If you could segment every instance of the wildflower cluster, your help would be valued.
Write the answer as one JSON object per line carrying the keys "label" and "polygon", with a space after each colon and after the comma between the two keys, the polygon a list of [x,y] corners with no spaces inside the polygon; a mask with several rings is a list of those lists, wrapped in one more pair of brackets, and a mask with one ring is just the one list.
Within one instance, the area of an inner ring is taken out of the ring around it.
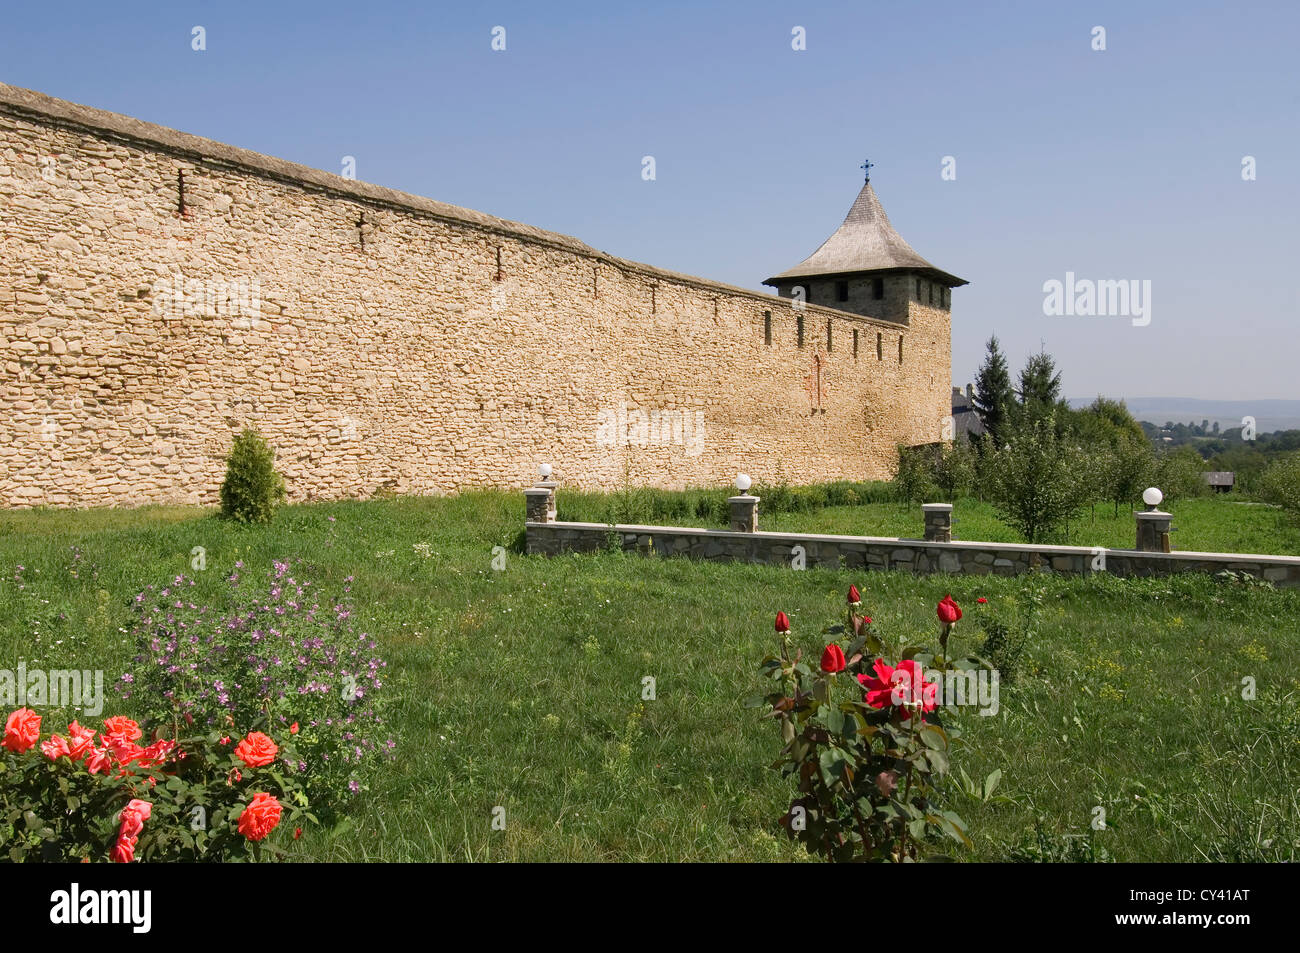
{"label": "wildflower cluster", "polygon": [[327,810],[363,788],[368,766],[390,754],[396,744],[386,736],[380,704],[386,666],[371,635],[354,630],[348,586],[340,599],[323,598],[301,572],[278,560],[259,587],[245,585],[238,562],[229,577],[230,601],[220,609],[198,604],[191,596],[195,580],[179,575],[163,588],[149,587],[134,598],[139,617],[133,632],[138,651],[133,670],[121,675],[122,698],[134,700],[148,718],[162,722],[190,719],[204,726],[248,724],[261,717],[280,730],[293,724],[299,758],[282,760],[286,771],[300,775],[316,806]]}

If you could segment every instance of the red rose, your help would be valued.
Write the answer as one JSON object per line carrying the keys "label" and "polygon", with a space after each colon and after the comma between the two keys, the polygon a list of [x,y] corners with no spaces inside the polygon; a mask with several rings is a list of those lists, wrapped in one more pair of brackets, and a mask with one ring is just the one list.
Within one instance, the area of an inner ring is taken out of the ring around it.
{"label": "red rose", "polygon": [[6,722],[2,746],[18,754],[24,753],[38,742],[40,731],[41,716],[28,708],[20,708],[10,714]]}
{"label": "red rose", "polygon": [[851,585],[847,596],[847,600],[850,605],[858,605],[861,601],[860,595],[855,585]]}
{"label": "red rose", "polygon": [[242,760],[251,768],[263,767],[272,763],[278,751],[278,747],[270,737],[261,732],[251,732],[236,746],[234,754]]}
{"label": "red rose", "polygon": [[832,643],[827,645],[821,658],[820,666],[823,671],[831,674],[839,672],[845,668],[846,662],[842,649],[836,644]]}
{"label": "red rose", "polygon": [[299,732],[299,724],[295,721],[291,726],[289,730],[290,734],[295,735]]}
{"label": "red rose", "polygon": [[916,702],[920,702],[922,711],[932,711],[936,708],[937,692],[937,684],[924,680],[924,672],[913,660],[908,659],[900,662],[894,673],[894,691],[893,700],[895,705],[903,709],[904,717],[910,717]]}
{"label": "red rose", "polygon": [[296,827],[294,832],[293,839],[296,840],[300,838],[302,834],[302,827]]}
{"label": "red rose", "polygon": [[937,684],[923,680],[923,673],[911,659],[901,661],[897,667],[889,667],[881,659],[877,659],[874,666],[876,676],[858,675],[858,680],[867,690],[864,701],[873,708],[882,709],[890,705],[903,709],[905,718],[911,715],[907,706],[919,700],[924,711],[932,711],[936,708]]}
{"label": "red rose", "polygon": [[142,738],[142,731],[137,723],[133,720],[124,716],[116,716],[104,720],[104,732],[105,738],[119,738],[124,742],[132,742]]}
{"label": "red rose", "polygon": [[264,792],[254,794],[253,799],[238,817],[237,830],[251,841],[260,841],[270,834],[280,821],[282,809],[277,798]]}
{"label": "red rose", "polygon": [[42,752],[51,762],[61,757],[70,755],[69,748],[66,740],[56,733],[50,737],[46,742],[41,743],[40,748]]}
{"label": "red rose", "polygon": [[109,857],[112,861],[118,863],[131,863],[134,859],[134,851],[145,821],[151,816],[151,803],[138,799],[132,799],[122,811],[120,817],[120,827],[118,839]]}
{"label": "red rose", "polygon": [[790,627],[789,619],[783,611],[778,611],[775,622],[775,630],[779,633],[784,633],[789,631]]}
{"label": "red rose", "polygon": [[977,604],[984,604],[988,602],[987,598],[983,597],[979,597],[977,600]]}
{"label": "red rose", "polygon": [[87,769],[89,774],[93,775],[102,772],[107,774],[112,765],[112,760],[107,749],[103,748],[91,748],[88,753],[86,760]]}
{"label": "red rose", "polygon": [[165,763],[176,745],[174,741],[163,739],[157,741],[142,749],[136,759],[141,767],[148,767],[153,765]]}
{"label": "red rose", "polygon": [[82,727],[75,719],[69,726],[69,755],[73,761],[79,761],[93,749],[96,732],[92,729]]}
{"label": "red rose", "polygon": [[124,765],[129,764],[142,756],[145,749],[133,742],[127,741],[120,735],[106,733],[104,737],[105,747],[111,754],[116,761]]}
{"label": "red rose", "polygon": [[879,657],[875,662],[873,668],[876,673],[874,677],[863,674],[858,674],[857,679],[866,690],[864,701],[873,708],[881,709],[888,706],[892,692],[892,682],[895,669],[885,664]]}
{"label": "red rose", "polygon": [[937,604],[937,613],[940,620],[946,624],[952,624],[959,620],[962,616],[962,612],[960,608],[952,599],[951,595],[947,595]]}

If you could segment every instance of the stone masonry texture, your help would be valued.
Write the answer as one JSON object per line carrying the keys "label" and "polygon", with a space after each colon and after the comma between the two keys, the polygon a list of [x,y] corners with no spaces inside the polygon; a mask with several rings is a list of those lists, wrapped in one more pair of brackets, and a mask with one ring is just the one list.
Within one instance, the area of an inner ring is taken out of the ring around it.
{"label": "stone masonry texture", "polygon": [[[805,346],[796,346],[797,315],[789,301],[612,257],[568,237],[349,179],[0,84],[0,505],[8,507],[215,503],[230,442],[245,425],[258,428],[274,448],[292,500],[364,497],[380,492],[424,494],[531,483],[539,461],[552,461],[565,487],[613,488],[625,480],[666,487],[728,485],[739,470],[761,482],[888,478],[896,465],[896,446],[938,441],[950,409],[950,321],[948,308],[909,301],[906,322],[874,320],[815,305],[806,308]],[[824,347],[827,320],[833,327],[833,350]]]}
{"label": "stone masonry texture", "polygon": [[592,552],[613,547],[646,555],[791,566],[796,546],[801,547],[807,567],[859,570],[895,570],[923,574],[938,573],[1009,576],[1030,573],[1081,575],[1104,572],[1121,577],[1161,577],[1187,572],[1210,573],[1230,572],[1252,576],[1282,587],[1300,587],[1300,557],[1188,552],[1160,553],[1064,546],[978,542],[940,542],[912,539],[759,532],[742,532],[689,528],[530,521],[526,523],[526,553],[552,556],[570,552]]}

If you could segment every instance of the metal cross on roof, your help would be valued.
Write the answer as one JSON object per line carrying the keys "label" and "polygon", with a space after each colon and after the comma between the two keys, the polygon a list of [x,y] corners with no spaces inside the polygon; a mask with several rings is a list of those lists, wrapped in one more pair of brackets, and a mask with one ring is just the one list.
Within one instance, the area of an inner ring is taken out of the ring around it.
{"label": "metal cross on roof", "polygon": [[865,160],[861,167],[864,170],[865,176],[864,182],[869,182],[869,169],[874,166],[869,160]]}

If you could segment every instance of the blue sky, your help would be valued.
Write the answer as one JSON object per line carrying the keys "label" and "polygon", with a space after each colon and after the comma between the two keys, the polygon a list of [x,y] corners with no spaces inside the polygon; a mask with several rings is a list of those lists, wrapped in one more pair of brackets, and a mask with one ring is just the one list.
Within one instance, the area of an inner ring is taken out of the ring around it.
{"label": "blue sky", "polygon": [[[1300,4],[1114,3],[587,3],[143,3],[6,3],[0,22],[0,80],[327,170],[355,155],[358,178],[576,236],[608,253],[751,288],[807,256],[838,226],[860,186],[863,157],[872,158],[872,181],[895,226],[922,256],[972,283],[953,294],[953,375],[958,384],[972,378],[988,334],[997,332],[1015,367],[1042,345],[1057,358],[1070,396],[1181,396],[1228,399],[1299,398],[1300,73],[1294,48]],[[1069,272],[1081,278],[1151,281],[1151,322],[1141,328],[1126,317],[1046,316],[1043,283]],[[190,49],[194,25],[206,28],[207,50]],[[492,28],[506,27],[506,51],[491,50]],[[1255,156],[1257,179],[1242,181],[1242,157]],[[790,48],[794,26],[806,28],[807,50]],[[656,157],[656,180],[640,177],[645,154]],[[940,178],[943,156],[956,159],[956,179]],[[1094,26],[1106,28],[1106,51],[1092,50]]]}

